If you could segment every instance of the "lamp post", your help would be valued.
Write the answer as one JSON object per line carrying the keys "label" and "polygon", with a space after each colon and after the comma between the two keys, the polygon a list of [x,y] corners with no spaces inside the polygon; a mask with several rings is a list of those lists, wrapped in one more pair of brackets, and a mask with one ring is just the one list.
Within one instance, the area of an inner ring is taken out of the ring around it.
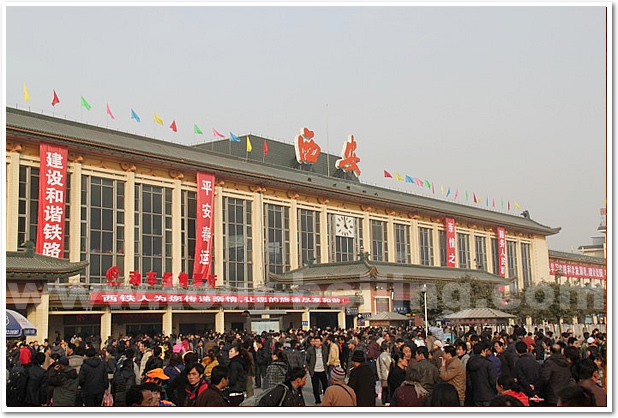
{"label": "lamp post", "polygon": [[423,284],[421,291],[423,293],[424,299],[424,312],[425,322],[425,326],[426,338],[428,335],[428,330],[429,332],[428,326],[428,322],[427,303],[427,289],[426,284]]}

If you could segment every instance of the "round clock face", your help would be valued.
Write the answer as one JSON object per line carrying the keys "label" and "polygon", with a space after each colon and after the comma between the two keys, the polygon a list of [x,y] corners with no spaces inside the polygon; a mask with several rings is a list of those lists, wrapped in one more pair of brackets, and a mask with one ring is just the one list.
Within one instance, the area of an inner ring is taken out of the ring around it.
{"label": "round clock face", "polygon": [[352,217],[337,215],[335,218],[335,230],[336,236],[346,237],[353,238],[355,234],[355,219]]}

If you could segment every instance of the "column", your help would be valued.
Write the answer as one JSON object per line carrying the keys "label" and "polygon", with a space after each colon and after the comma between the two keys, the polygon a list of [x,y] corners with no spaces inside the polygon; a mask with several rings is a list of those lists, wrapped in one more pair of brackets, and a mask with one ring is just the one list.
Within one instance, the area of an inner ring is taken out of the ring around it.
{"label": "column", "polygon": [[[81,240],[81,207],[82,203],[81,199],[82,185],[81,179],[82,173],[82,163],[73,163],[73,170],[71,174],[70,205],[70,212],[69,235],[69,258],[71,262],[80,262]],[[69,283],[80,283],[80,274],[69,277]]]}
{"label": "column", "polygon": [[184,258],[182,252],[182,200],[181,179],[174,179],[174,187],[172,191],[172,271],[173,277],[177,278],[180,272],[183,271],[183,262]]}
{"label": "column", "polygon": [[436,226],[435,225],[432,229],[433,250],[434,260],[434,266],[440,266],[441,262],[440,261],[440,245],[439,232]]}
{"label": "column", "polygon": [[135,173],[131,171],[127,172],[127,177],[125,187],[125,248],[124,269],[123,271],[125,280],[128,284],[129,276],[129,272],[134,270],[134,265],[135,249],[134,242],[140,237],[135,237]]}
{"label": "column", "polygon": [[345,308],[342,308],[338,313],[338,327],[344,329],[345,329],[346,321]]}
{"label": "column", "polygon": [[302,328],[303,330],[307,330],[310,329],[311,324],[310,323],[310,313],[308,309],[306,309],[302,312],[301,319],[302,323]]}
{"label": "column", "polygon": [[108,337],[112,335],[112,314],[110,306],[106,306],[100,319],[100,335],[102,341],[106,341]]}
{"label": "column", "polygon": [[320,218],[320,263],[329,263],[329,246],[328,223],[328,219],[327,208],[326,204],[322,204],[321,209],[319,214]]}
{"label": "column", "polygon": [[297,199],[291,199],[291,202],[289,218],[289,229],[290,251],[289,255],[290,259],[290,269],[293,270],[299,268],[299,255],[298,232],[298,216]]}
{"label": "column", "polygon": [[170,336],[173,332],[173,316],[171,307],[166,307],[165,313],[163,313],[162,320],[162,329],[163,335]]}
{"label": "column", "polygon": [[41,296],[41,303],[34,305],[29,305],[27,308],[27,319],[37,328],[37,336],[27,336],[27,342],[35,341],[39,341],[41,342],[48,338],[49,318],[49,294],[44,292]]}
{"label": "column", "polygon": [[224,276],[224,252],[223,237],[224,233],[223,222],[223,214],[225,209],[223,206],[223,190],[222,186],[215,186],[214,211],[214,233],[213,237],[214,241],[214,274],[217,275],[217,284],[219,285],[223,284]]}
{"label": "column", "polygon": [[419,240],[419,232],[418,221],[414,219],[411,224],[410,235],[411,262],[413,264],[420,265]]}
{"label": "column", "polygon": [[224,333],[225,331],[225,314],[223,310],[221,310],[215,314],[215,331],[219,333]]}
{"label": "column", "polygon": [[263,285],[265,280],[264,257],[264,227],[263,214],[264,210],[263,205],[263,195],[259,192],[253,193],[252,214],[251,220],[252,232],[253,274],[253,287],[259,287]]}
{"label": "column", "polygon": [[370,252],[370,259],[373,260],[372,247],[372,243],[371,224],[368,212],[364,212],[362,220],[363,224],[363,238],[362,236],[363,244],[363,251],[358,247],[357,252]]}
{"label": "column", "polygon": [[20,154],[16,152],[6,152],[6,158],[9,163],[7,167],[7,181],[6,185],[7,189],[6,194],[7,198],[6,203],[6,251],[17,251],[18,247],[23,243],[18,243],[18,234],[19,192],[19,168]]}
{"label": "column", "polygon": [[393,262],[393,263],[397,261],[396,254],[396,241],[394,221],[393,216],[388,216],[387,227],[387,238],[388,258],[387,262]]}

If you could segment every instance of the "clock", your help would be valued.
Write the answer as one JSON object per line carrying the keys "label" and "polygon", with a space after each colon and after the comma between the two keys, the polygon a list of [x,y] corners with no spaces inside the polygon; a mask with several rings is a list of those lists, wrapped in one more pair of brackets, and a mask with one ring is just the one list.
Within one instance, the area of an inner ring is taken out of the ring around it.
{"label": "clock", "polygon": [[342,237],[354,238],[355,234],[355,218],[346,216],[339,215],[335,215],[335,235]]}

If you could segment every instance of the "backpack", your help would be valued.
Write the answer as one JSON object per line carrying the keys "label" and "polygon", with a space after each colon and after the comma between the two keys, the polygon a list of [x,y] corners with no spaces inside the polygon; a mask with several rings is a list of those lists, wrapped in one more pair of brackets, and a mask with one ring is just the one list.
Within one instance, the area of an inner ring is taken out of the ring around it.
{"label": "backpack", "polygon": [[239,406],[259,406],[261,400],[267,396],[275,390],[279,386],[284,386],[284,391],[283,395],[277,405],[278,406],[282,406],[287,394],[289,391],[288,387],[285,384],[281,383],[272,388],[265,391],[258,395],[251,396],[243,401]]}
{"label": "backpack", "polygon": [[26,389],[28,378],[23,367],[18,365],[14,367],[10,372],[8,382],[7,380],[6,405],[10,407],[23,406],[26,394]]}

